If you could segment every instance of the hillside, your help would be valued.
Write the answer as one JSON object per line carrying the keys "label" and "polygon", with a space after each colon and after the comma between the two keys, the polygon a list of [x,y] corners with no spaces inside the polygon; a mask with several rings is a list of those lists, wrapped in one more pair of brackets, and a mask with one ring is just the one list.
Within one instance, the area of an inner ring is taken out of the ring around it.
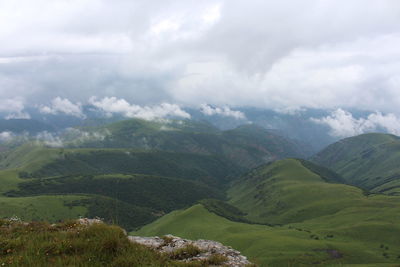
{"label": "hillside", "polygon": [[91,127],[83,128],[82,130],[103,135],[104,139],[95,141],[86,141],[80,144],[74,144],[80,147],[123,148],[135,148],[139,149],[168,151],[173,152],[215,155],[228,159],[240,167],[249,169],[263,163],[273,160],[288,157],[302,157],[308,155],[304,146],[297,143],[289,139],[282,137],[256,125],[249,125],[241,126],[235,129],[226,131],[221,131],[207,123],[187,120],[181,121],[167,120],[150,122],[137,119],[133,119],[114,123],[100,127]]}
{"label": "hillside", "polygon": [[7,131],[15,133],[22,133],[26,132],[28,133],[35,134],[44,131],[55,131],[55,127],[51,125],[37,120],[29,119],[0,119],[0,133],[6,131]]}
{"label": "hillside", "polygon": [[40,178],[65,175],[104,174],[116,173],[131,174],[144,174],[171,177],[201,181],[205,183],[215,184],[228,182],[232,177],[241,173],[242,169],[236,166],[230,162],[212,155],[204,155],[155,151],[149,151],[129,149],[76,149],[50,148],[40,145],[28,143],[7,154],[0,162],[0,165],[5,169],[19,169],[21,178]]}
{"label": "hillside", "polygon": [[162,212],[167,212],[190,205],[201,199],[208,198],[222,198],[223,196],[220,191],[204,184],[186,180],[173,178],[137,174],[133,175],[110,174],[106,175],[93,175],[71,176],[64,176],[46,179],[34,179],[18,184],[18,190],[9,191],[5,194],[10,197],[16,197],[55,194],[95,194],[109,197],[134,205],[142,207],[150,208],[155,211]]}
{"label": "hillside", "polygon": [[332,176],[332,172],[319,168],[317,173],[309,169],[304,161],[293,159],[288,159],[262,166],[242,177],[228,190],[229,202],[233,207],[226,205],[195,205],[188,209],[173,212],[140,229],[136,234],[145,235],[175,234],[184,237],[214,239],[229,245],[241,251],[253,261],[274,266],[306,266],[317,263],[325,265],[332,264],[372,264],[376,267],[380,264],[398,262],[400,258],[400,243],[397,237],[400,232],[399,220],[400,208],[400,198],[382,195],[365,195],[361,189],[348,185],[336,183],[337,175]]}
{"label": "hillside", "polygon": [[323,179],[323,175],[311,170],[305,166],[302,160],[290,159],[275,162],[271,164],[257,168],[241,178],[229,189],[227,193],[230,203],[242,210],[248,213],[247,218],[260,223],[279,224],[298,222],[320,216],[336,213],[344,207],[352,205],[356,201],[363,197],[361,189],[337,183],[325,181],[329,178]]}
{"label": "hillside", "polygon": [[317,154],[311,159],[316,163],[330,168],[344,177],[348,183],[356,185],[370,191],[394,195],[400,195],[400,167],[399,163],[400,157],[400,138],[396,136],[387,134],[371,133],[348,138],[342,140],[329,146]]}
{"label": "hillside", "polygon": [[[223,193],[221,189],[240,169],[225,161],[209,155],[184,154],[170,152],[148,151],[140,151],[129,149],[68,149],[48,148],[31,144],[26,144],[8,155],[1,163],[8,168],[0,171],[1,186],[0,191],[5,197],[0,198],[5,204],[2,211],[2,216],[18,215],[24,219],[44,219],[53,222],[60,219],[73,218],[80,216],[99,216],[110,222],[117,222],[129,230],[148,223],[164,213],[191,205],[204,198],[223,198]],[[56,215],[51,212],[47,212],[40,200],[45,195],[49,203],[59,203]],[[73,202],[67,199],[76,197]],[[59,202],[60,197],[65,200]]]}
{"label": "hillside", "polygon": [[[202,249],[191,244],[189,240],[179,240],[182,244],[174,250],[164,253],[149,248],[131,239],[124,230],[117,226],[104,224],[97,220],[83,219],[67,221],[51,225],[44,222],[23,222],[15,218],[11,220],[0,220],[0,227],[1,253],[0,262],[1,266],[83,266],[105,266],[118,267],[141,266],[193,266],[221,266],[230,261],[224,253],[233,254],[220,244],[218,252],[206,248]],[[236,260],[240,258],[240,254],[236,253]],[[170,239],[163,237],[165,240],[165,244]]]}

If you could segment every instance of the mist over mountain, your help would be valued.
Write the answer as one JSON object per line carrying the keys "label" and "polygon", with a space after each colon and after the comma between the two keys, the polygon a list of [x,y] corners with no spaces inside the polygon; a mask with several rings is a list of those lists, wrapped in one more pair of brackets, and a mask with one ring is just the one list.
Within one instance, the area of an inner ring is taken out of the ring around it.
{"label": "mist over mountain", "polygon": [[55,98],[48,106],[42,105],[35,107],[25,108],[23,112],[30,117],[15,119],[8,113],[3,113],[4,119],[0,121],[0,141],[6,141],[11,139],[13,135],[27,134],[35,136],[42,132],[47,132],[57,136],[69,128],[102,125],[130,118],[138,118],[153,121],[168,119],[203,121],[209,122],[219,129],[224,130],[232,129],[242,125],[252,124],[260,126],[277,134],[300,142],[310,147],[311,151],[316,152],[342,138],[370,132],[377,132],[399,134],[400,124],[400,119],[392,113],[384,113],[352,109],[348,111],[341,109],[332,110],[320,109],[304,109],[292,111],[280,111],[268,109],[245,107],[232,108],[228,106],[215,106],[207,104],[203,104],[196,108],[164,103],[165,104],[143,106],[132,104],[125,100],[114,97],[99,99],[91,98],[87,104],[74,103],[67,99]]}
{"label": "mist over mountain", "polygon": [[151,0],[0,0],[0,266],[235,266],[240,267],[261,266],[399,266],[400,260],[400,0],[302,0],[265,1],[261,0]]}

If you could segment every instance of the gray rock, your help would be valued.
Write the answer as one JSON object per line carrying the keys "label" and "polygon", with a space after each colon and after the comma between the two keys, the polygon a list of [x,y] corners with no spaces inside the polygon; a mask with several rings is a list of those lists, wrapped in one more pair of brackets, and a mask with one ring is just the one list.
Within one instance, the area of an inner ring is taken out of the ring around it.
{"label": "gray rock", "polygon": [[241,267],[253,264],[250,261],[238,251],[224,245],[218,242],[209,240],[190,240],[184,239],[171,235],[167,235],[162,238],[158,237],[148,237],[132,236],[128,236],[129,240],[133,242],[138,243],[153,249],[161,253],[171,254],[179,249],[187,247],[188,245],[192,245],[198,248],[201,252],[199,254],[183,260],[180,260],[185,262],[198,261],[206,261],[213,255],[223,255],[227,260],[221,264],[225,266]]}

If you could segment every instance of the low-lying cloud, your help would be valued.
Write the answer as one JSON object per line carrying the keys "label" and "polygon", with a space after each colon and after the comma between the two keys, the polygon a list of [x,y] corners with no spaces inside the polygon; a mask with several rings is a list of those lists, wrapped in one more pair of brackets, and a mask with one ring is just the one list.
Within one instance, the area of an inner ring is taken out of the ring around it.
{"label": "low-lying cloud", "polygon": [[218,115],[226,117],[232,117],[236,119],[246,119],[246,117],[244,113],[240,111],[236,111],[227,106],[221,107],[213,107],[209,105],[205,104],[202,104],[200,108],[200,111],[205,115],[209,116]]}
{"label": "low-lying cloud", "polygon": [[332,136],[341,138],[353,136],[369,132],[380,131],[384,131],[396,135],[400,135],[400,118],[395,115],[391,113],[387,114],[383,114],[379,112],[371,113],[365,118],[356,118],[349,112],[339,108],[331,113],[330,115],[322,118],[312,118],[311,120],[319,124],[326,125],[330,127],[330,135]]}
{"label": "low-lying cloud", "polygon": [[173,117],[177,117],[187,119],[191,118],[190,114],[183,110],[176,104],[164,103],[158,105],[150,106],[141,106],[130,103],[124,99],[120,99],[116,97],[105,97],[101,99],[97,99],[96,97],[91,97],[88,102],[95,107],[105,112],[107,116],[111,116],[114,114],[119,114],[125,117],[132,118],[138,118],[148,120],[153,120],[159,118]]}
{"label": "low-lying cloud", "polygon": [[68,99],[59,97],[55,97],[51,102],[49,106],[43,105],[39,106],[39,111],[44,114],[51,114],[56,115],[61,113],[81,118],[84,118],[85,116],[82,111],[81,105],[78,101],[78,103],[73,103]]}
{"label": "low-lying cloud", "polygon": [[26,112],[24,110],[25,107],[24,102],[21,98],[15,97],[17,98],[0,98],[0,112],[5,113],[5,118],[8,119],[29,119],[30,115]]}
{"label": "low-lying cloud", "polygon": [[38,133],[35,137],[36,141],[42,143],[46,145],[46,146],[58,148],[59,147],[63,147],[64,145],[64,143],[61,137],[58,135],[57,134],[45,131]]}
{"label": "low-lying cloud", "polygon": [[[304,1],[223,0],[183,1],[162,0],[110,1],[95,0],[85,1],[17,0],[0,2],[0,96],[4,99],[13,99],[19,96],[36,105],[43,104],[58,96],[82,102],[94,94],[99,97],[116,96],[129,102],[152,108],[160,103],[175,103],[197,107],[203,102],[218,106],[253,106],[278,110],[295,110],[299,108],[333,108],[337,107],[378,110],[397,114],[400,103],[400,15],[400,4],[398,0]],[[50,104],[44,107],[44,113],[62,112]],[[137,112],[131,107],[118,113],[134,116]],[[25,115],[21,109],[9,112],[13,117]]]}
{"label": "low-lying cloud", "polygon": [[9,141],[13,139],[14,135],[12,132],[8,131],[2,131],[4,132],[0,132],[0,142],[5,142]]}

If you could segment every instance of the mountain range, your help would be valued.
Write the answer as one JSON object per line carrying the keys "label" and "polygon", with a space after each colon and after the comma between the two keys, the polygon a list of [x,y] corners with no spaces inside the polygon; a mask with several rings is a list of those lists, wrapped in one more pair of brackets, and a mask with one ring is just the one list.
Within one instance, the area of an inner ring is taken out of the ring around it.
{"label": "mountain range", "polygon": [[17,143],[6,143],[0,153],[0,216],[5,218],[16,215],[24,220],[46,220],[50,222],[80,217],[100,217],[109,222],[119,224],[133,234],[149,236],[171,234],[190,239],[212,239],[233,247],[261,266],[291,266],[359,264],[385,265],[400,262],[400,243],[397,237],[400,233],[400,170],[397,163],[400,152],[400,138],[394,135],[379,133],[365,134],[340,140],[315,153],[305,143],[255,124],[244,124],[223,130],[208,122],[200,120],[152,120],[130,119],[98,123],[82,124],[59,135],[51,141],[27,138]]}

